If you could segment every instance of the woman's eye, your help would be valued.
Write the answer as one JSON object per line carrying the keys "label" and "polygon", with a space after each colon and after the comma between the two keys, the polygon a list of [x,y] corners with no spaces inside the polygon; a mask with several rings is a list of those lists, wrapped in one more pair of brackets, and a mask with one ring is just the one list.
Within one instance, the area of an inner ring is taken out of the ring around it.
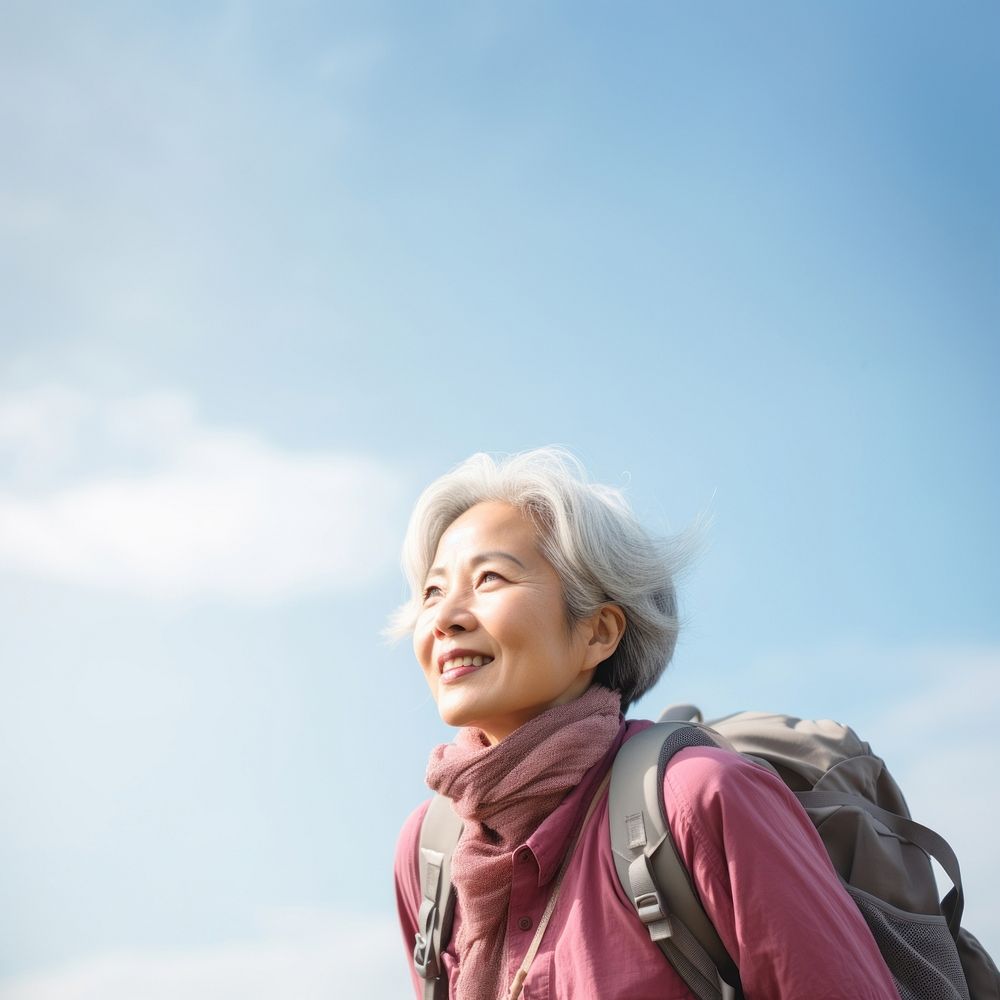
{"label": "woman's eye", "polygon": [[429,585],[423,589],[423,599],[425,602],[429,599],[440,595],[441,589],[436,585]]}
{"label": "woman's eye", "polygon": [[479,583],[490,582],[494,580],[501,580],[503,579],[500,574],[494,571],[484,571],[480,576]]}

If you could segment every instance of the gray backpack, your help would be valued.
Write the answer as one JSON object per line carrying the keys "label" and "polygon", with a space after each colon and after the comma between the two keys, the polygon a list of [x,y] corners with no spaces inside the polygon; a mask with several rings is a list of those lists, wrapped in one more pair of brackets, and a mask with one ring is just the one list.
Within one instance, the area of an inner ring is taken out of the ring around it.
{"label": "gray backpack", "polygon": [[[939,835],[911,820],[903,796],[884,764],[850,728],[827,720],[811,721],[748,711],[703,725],[700,712],[690,705],[667,709],[659,723],[631,737],[620,749],[613,766],[609,797],[610,836],[619,879],[651,937],[699,1000],[725,1000],[742,997],[738,972],[705,913],[671,839],[662,800],[663,772],[674,753],[689,746],[718,746],[740,752],[775,771],[798,798],[812,820],[845,887],[866,920],[904,1000],[1000,1000],[1000,973],[978,941],[960,926],[964,900],[959,867],[953,851]],[[427,810],[420,837],[420,868],[423,896],[413,959],[425,982],[424,1000],[446,1000],[448,989],[437,958],[449,937],[455,895],[449,877],[450,858],[462,828],[447,799],[437,796]],[[930,862],[933,856],[954,886],[940,902]]]}

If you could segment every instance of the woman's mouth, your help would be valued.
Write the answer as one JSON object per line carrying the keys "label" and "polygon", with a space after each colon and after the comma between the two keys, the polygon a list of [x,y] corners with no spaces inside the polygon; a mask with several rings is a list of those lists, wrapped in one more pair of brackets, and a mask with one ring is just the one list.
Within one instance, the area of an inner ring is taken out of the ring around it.
{"label": "woman's mouth", "polygon": [[442,665],[442,671],[440,676],[441,682],[446,684],[451,683],[493,662],[493,657],[477,654],[473,655],[456,656],[445,661]]}

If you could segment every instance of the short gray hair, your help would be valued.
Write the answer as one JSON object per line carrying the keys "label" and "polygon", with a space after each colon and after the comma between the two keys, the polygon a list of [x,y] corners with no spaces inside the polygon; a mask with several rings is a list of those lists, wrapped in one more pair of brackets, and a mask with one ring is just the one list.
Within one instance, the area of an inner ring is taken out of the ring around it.
{"label": "short gray hair", "polygon": [[687,560],[689,540],[653,538],[640,526],[620,489],[590,482],[581,461],[563,448],[546,447],[498,458],[479,452],[430,484],[419,497],[409,522],[402,553],[403,569],[410,585],[411,598],[394,613],[386,634],[398,638],[412,632],[420,607],[422,591],[441,536],[452,522],[477,503],[496,501],[510,504],[532,520],[539,533],[542,551],[560,576],[569,622],[581,621],[609,602],[622,608],[627,625],[616,652],[596,669],[595,681],[621,694],[623,709],[651,688],[665,670],[675,647],[679,627],[674,579]]}

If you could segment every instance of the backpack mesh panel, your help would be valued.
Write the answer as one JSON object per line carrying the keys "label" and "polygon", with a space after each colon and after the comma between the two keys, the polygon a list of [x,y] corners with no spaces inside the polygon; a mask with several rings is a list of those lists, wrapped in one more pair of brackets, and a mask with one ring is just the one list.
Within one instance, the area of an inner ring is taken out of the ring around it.
{"label": "backpack mesh panel", "polygon": [[[662,789],[666,767],[672,757],[681,750],[690,747],[699,746],[718,747],[719,745],[705,730],[695,725],[687,725],[678,728],[665,739],[661,748],[658,760],[657,777],[657,787]],[[661,794],[660,798],[660,809],[664,824],[668,825],[665,807]]]}
{"label": "backpack mesh panel", "polygon": [[925,917],[910,919],[900,910],[889,911],[879,907],[870,895],[853,891],[848,884],[847,889],[862,913],[893,976],[902,1000],[970,1000],[956,946],[943,918],[930,920]]}

